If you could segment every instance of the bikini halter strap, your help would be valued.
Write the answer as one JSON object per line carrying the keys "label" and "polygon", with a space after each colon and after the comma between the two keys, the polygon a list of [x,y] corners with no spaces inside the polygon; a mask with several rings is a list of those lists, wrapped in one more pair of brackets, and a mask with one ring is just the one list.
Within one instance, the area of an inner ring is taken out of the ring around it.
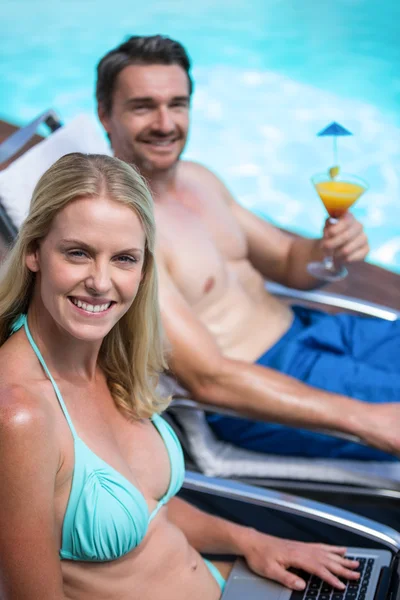
{"label": "bikini halter strap", "polygon": [[56,383],[49,370],[41,353],[31,334],[27,320],[27,315],[24,314],[19,317],[12,326],[12,332],[15,332],[23,326],[25,330],[27,338],[39,361],[43,369],[53,386],[56,395],[74,438],[78,437],[68,412],[60,391]]}

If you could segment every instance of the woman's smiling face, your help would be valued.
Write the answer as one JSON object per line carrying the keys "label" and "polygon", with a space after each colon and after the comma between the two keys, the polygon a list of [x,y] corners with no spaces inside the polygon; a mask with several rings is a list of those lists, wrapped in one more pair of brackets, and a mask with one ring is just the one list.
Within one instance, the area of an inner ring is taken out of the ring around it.
{"label": "woman's smiling face", "polygon": [[26,258],[27,267],[36,274],[35,291],[33,301],[50,314],[54,321],[73,337],[87,341],[98,341],[105,337],[132,304],[135,298],[142,278],[145,253],[145,233],[138,215],[128,206],[110,199],[105,193],[100,197],[88,197],[77,199],[69,204],[57,214],[47,235]]}

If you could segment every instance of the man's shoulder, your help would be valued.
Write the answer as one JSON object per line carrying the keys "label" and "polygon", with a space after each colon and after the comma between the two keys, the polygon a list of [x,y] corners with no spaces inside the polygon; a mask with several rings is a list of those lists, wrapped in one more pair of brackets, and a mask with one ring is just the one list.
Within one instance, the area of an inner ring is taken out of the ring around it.
{"label": "man's shoulder", "polygon": [[200,163],[195,161],[181,160],[179,163],[179,173],[183,176],[187,177],[200,178],[204,178],[208,181],[217,183],[222,184],[222,181],[220,179],[212,170]]}
{"label": "man's shoulder", "polygon": [[212,203],[214,207],[219,198],[225,204],[231,204],[233,198],[228,189],[220,177],[209,168],[195,161],[180,161],[179,169],[179,178],[184,187],[196,189],[197,192],[206,192],[207,197],[212,198]]}

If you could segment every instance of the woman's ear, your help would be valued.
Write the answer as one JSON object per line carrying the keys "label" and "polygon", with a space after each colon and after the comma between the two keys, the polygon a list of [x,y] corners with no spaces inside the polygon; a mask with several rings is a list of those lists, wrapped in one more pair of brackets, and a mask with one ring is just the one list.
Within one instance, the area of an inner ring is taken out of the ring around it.
{"label": "woman's ear", "polygon": [[35,272],[35,273],[40,271],[40,267],[39,248],[38,244],[35,243],[27,252],[25,261],[27,267],[31,272]]}

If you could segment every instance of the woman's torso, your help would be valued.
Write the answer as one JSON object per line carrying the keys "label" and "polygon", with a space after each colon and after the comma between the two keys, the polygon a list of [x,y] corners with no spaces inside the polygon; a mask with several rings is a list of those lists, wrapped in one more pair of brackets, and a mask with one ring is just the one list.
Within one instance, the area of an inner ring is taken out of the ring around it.
{"label": "woman's torso", "polygon": [[[188,543],[183,533],[169,520],[167,507],[163,505],[149,525],[143,540],[130,551],[114,560],[104,562],[69,560],[61,560],[65,594],[71,600],[85,600],[118,598],[122,600],[161,600],[202,599],[217,600],[220,595],[219,589],[200,556]],[[170,485],[171,467],[170,457],[164,441],[158,430],[150,420],[130,422],[117,409],[110,395],[103,374],[99,371],[94,382],[84,385],[72,380],[56,381],[77,434],[85,446],[137,489],[143,497],[150,514],[156,509],[160,498],[164,497]],[[54,512],[59,549],[63,546],[62,534],[65,515],[68,508],[77,456],[73,435],[57,399],[52,385],[40,366],[23,331],[19,331],[0,349],[3,359],[0,364],[14,365],[10,368],[2,368],[0,375],[5,385],[12,385],[21,381],[34,398],[44,399],[46,408],[53,416],[59,442],[60,464],[54,487]]]}

